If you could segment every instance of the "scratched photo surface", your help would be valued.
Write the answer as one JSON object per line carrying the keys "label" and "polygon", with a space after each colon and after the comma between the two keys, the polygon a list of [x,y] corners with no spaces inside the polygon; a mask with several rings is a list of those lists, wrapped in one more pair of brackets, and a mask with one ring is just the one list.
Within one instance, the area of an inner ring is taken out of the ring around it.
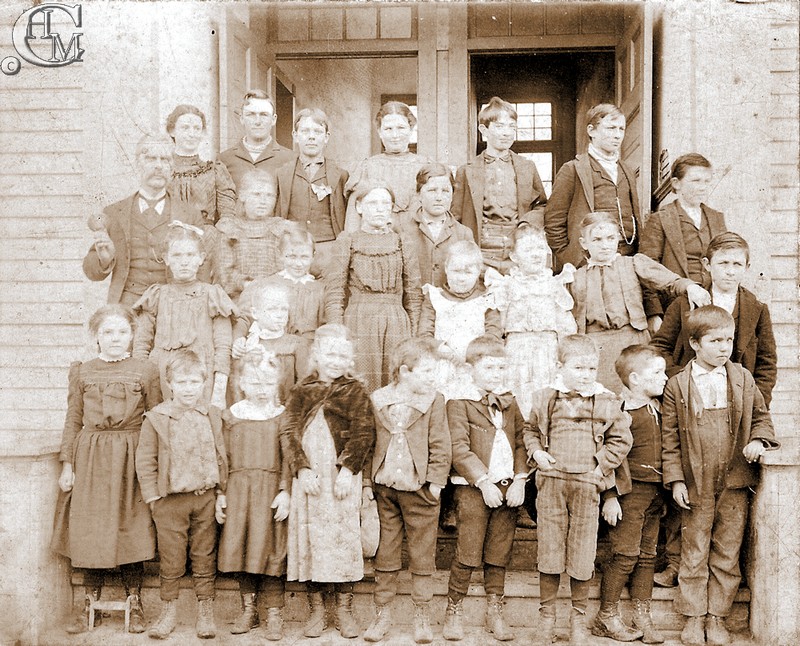
{"label": "scratched photo surface", "polygon": [[[206,119],[199,146],[200,160],[214,160],[243,141],[242,98],[250,90],[264,90],[276,105],[272,141],[293,150],[293,117],[305,107],[325,110],[331,127],[325,157],[350,174],[383,149],[374,118],[382,103],[393,100],[408,103],[417,119],[408,150],[457,171],[485,149],[477,114],[493,95],[512,102],[518,114],[513,151],[535,164],[547,198],[561,166],[588,150],[586,110],[598,103],[618,104],[628,123],[619,157],[632,171],[642,221],[675,200],[669,169],[678,156],[697,151],[713,164],[707,204],[724,214],[725,225],[749,242],[749,264],[741,284],[769,308],[778,369],[769,410],[780,447],[760,457],[760,484],[752,489],[749,523],[742,550],[743,581],[727,623],[744,645],[748,631],[767,644],[800,644],[800,410],[800,368],[798,172],[800,153],[798,10],[797,0],[689,0],[629,2],[203,2],[71,1],[9,0],[0,4],[0,644],[71,644],[60,629],[74,604],[83,604],[83,581],[51,550],[70,364],[98,356],[88,329],[88,318],[116,292],[113,279],[89,280],[83,261],[97,239],[104,208],[134,196],[140,182],[134,149],[145,134],[165,136],[167,117],[179,103],[198,107]],[[538,597],[536,530],[519,527],[507,584],[507,612],[521,645],[535,640]],[[439,532],[433,622],[436,640],[441,636],[455,535]],[[231,577],[219,577],[216,610],[221,641],[233,644],[227,626],[239,613],[238,587]],[[675,641],[684,622],[672,605],[677,588],[655,588],[656,623]],[[356,585],[356,615],[362,632],[373,618],[373,572],[368,561],[366,583]],[[149,564],[145,573],[145,613],[149,624],[159,616],[158,565]],[[464,616],[474,644],[484,643],[482,588]],[[410,580],[402,578],[394,623],[411,626]],[[299,638],[306,607],[293,597],[286,613],[287,634]],[[114,643],[122,628],[115,615],[89,643]],[[179,640],[193,640],[194,609],[179,617]],[[599,568],[590,595],[590,619],[599,606]],[[118,575],[108,587],[109,599],[125,596]],[[609,557],[608,539],[600,532],[598,562]],[[302,600],[302,585],[288,588]],[[667,233],[665,249],[676,243]]]}

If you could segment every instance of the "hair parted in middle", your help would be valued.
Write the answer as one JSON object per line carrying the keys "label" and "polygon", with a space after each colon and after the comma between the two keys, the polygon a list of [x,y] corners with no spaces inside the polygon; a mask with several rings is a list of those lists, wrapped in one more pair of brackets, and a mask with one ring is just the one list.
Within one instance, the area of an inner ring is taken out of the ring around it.
{"label": "hair parted in middle", "polygon": [[178,119],[185,114],[190,114],[199,117],[201,120],[203,130],[206,130],[206,116],[200,109],[193,105],[187,104],[178,104],[168,116],[166,122],[166,132],[172,135]]}
{"label": "hair parted in middle", "polygon": [[407,120],[409,127],[413,129],[417,123],[417,119],[407,104],[399,101],[389,101],[382,105],[375,117],[375,123],[376,129],[380,130],[383,118],[388,115],[393,114],[397,114],[403,117]]}
{"label": "hair parted in middle", "polygon": [[517,111],[513,105],[497,96],[493,96],[479,112],[478,117],[479,124],[488,127],[490,123],[494,122],[503,114],[508,115],[512,120],[517,121],[518,117]]}

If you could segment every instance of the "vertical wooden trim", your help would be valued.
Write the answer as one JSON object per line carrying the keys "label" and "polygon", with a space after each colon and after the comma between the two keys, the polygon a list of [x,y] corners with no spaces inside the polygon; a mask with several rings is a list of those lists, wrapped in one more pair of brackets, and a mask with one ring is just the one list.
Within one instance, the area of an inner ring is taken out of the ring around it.
{"label": "vertical wooden trim", "polygon": [[469,72],[469,55],[467,47],[468,33],[468,3],[454,3],[447,6],[449,17],[449,29],[448,108],[449,135],[439,156],[442,161],[452,165],[462,165],[472,156],[470,146],[471,128],[464,125],[470,123],[470,114],[474,111],[470,103],[471,87]]}
{"label": "vertical wooden trim", "polygon": [[438,124],[440,107],[437,102],[437,87],[438,69],[436,48],[437,44],[437,6],[432,3],[424,3],[419,6],[418,17],[418,74],[417,78],[418,134],[417,152],[421,155],[436,158],[438,150]]}

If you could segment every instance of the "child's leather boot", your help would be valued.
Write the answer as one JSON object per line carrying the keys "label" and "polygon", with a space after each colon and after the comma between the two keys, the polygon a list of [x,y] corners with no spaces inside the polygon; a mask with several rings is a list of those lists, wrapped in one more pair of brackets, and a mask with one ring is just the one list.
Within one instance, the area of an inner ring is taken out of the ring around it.
{"label": "child's leather boot", "polygon": [[730,635],[726,627],[724,618],[709,614],[706,618],[706,643],[715,646],[723,646],[730,643]]}
{"label": "child's leather boot", "polygon": [[451,598],[448,598],[444,625],[443,630],[443,638],[450,641],[459,641],[464,638],[463,619],[463,609],[462,600],[455,601]]}
{"label": "child's leather boot", "polygon": [[310,612],[309,617],[304,627],[304,636],[311,638],[320,637],[326,626],[326,612],[323,594],[320,592],[309,592],[307,596]]}
{"label": "child's leather boot", "polygon": [[165,601],[160,616],[156,623],[152,626],[148,632],[149,637],[155,639],[166,639],[172,632],[176,626],[177,618],[177,600]]}
{"label": "child's leather boot", "polygon": [[376,605],[376,615],[374,619],[363,635],[363,639],[368,642],[379,642],[385,638],[389,631],[392,624],[391,609],[389,605]]}
{"label": "child's leather boot", "polygon": [[430,623],[429,608],[429,603],[414,603],[414,639],[417,644],[427,644],[433,642],[433,634]]}
{"label": "child's leather boot", "polygon": [[342,593],[340,592],[336,594],[336,603],[335,624],[342,637],[350,639],[358,637],[359,631],[352,611],[353,593]]}
{"label": "child's leather boot", "polygon": [[651,601],[648,599],[645,600],[633,599],[633,625],[642,632],[642,642],[646,644],[659,644],[664,642],[665,638],[655,627],[652,619],[651,610]]}
{"label": "child's leather boot", "polygon": [[602,603],[599,611],[591,627],[591,633],[596,636],[610,638],[616,641],[623,642],[629,642],[634,641],[642,637],[642,632],[626,625],[619,614],[618,603]]}
{"label": "child's leather boot", "polygon": [[550,644],[556,641],[555,627],[556,617],[555,607],[541,606],[539,612],[540,616],[538,630],[542,643],[546,644]]}
{"label": "child's leather boot", "polygon": [[591,634],[587,626],[587,618],[584,610],[573,607],[570,616],[570,643],[574,646],[583,646],[591,643]]}
{"label": "child's leather boot", "polygon": [[213,639],[216,635],[216,627],[213,612],[213,599],[198,600],[198,614],[196,624],[196,633],[199,638],[204,639]]}
{"label": "child's leather boot", "polygon": [[271,641],[280,641],[283,637],[283,617],[281,608],[273,607],[267,608],[266,631],[266,638]]}
{"label": "child's leather boot", "polygon": [[252,628],[257,628],[259,624],[259,618],[257,608],[257,601],[255,593],[246,593],[241,595],[241,602],[242,612],[230,628],[231,634],[241,634],[249,632]]}
{"label": "child's leather boot", "polygon": [[490,593],[487,597],[487,610],[485,626],[486,630],[494,635],[495,639],[499,641],[509,641],[514,639],[514,633],[505,621],[503,617],[503,597]]}
{"label": "child's leather boot", "polygon": [[687,618],[686,623],[681,633],[681,642],[686,646],[700,646],[705,644],[704,621],[704,617],[700,616],[691,616]]}
{"label": "child's leather boot", "polygon": [[[86,587],[85,590],[84,604],[83,608],[75,612],[65,630],[69,634],[78,634],[88,631],[90,608],[92,600],[99,600],[101,593],[101,587]],[[96,611],[94,625],[100,625],[101,621],[101,613]]]}

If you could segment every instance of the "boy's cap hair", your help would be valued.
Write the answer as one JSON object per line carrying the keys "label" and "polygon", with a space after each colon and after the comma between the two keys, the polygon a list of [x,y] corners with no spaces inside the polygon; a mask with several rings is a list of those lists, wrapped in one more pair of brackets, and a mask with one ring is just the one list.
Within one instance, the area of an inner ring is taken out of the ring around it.
{"label": "boy's cap hair", "polygon": [[648,362],[658,358],[663,359],[661,353],[653,347],[645,344],[635,344],[624,348],[615,362],[615,370],[623,384],[627,387],[629,386],[629,375],[634,372],[639,372],[643,370]]}
{"label": "boy's cap hair", "polygon": [[699,341],[713,330],[735,328],[735,322],[732,316],[724,309],[720,307],[712,305],[708,305],[693,309],[687,317],[686,326],[686,331],[689,339]]}
{"label": "boy's cap hair", "polygon": [[264,90],[258,89],[252,89],[244,94],[242,102],[242,109],[249,103],[249,101],[254,99],[259,100],[267,100],[270,104],[272,108],[272,114],[275,115],[275,105],[273,99]]}
{"label": "boy's cap hair", "polygon": [[580,223],[580,228],[581,236],[585,236],[591,229],[600,224],[612,224],[617,226],[617,221],[613,215],[607,212],[597,211],[586,214]]}
{"label": "boy's cap hair", "polygon": [[604,103],[596,105],[587,111],[587,126],[590,125],[596,127],[605,117],[610,116],[616,117],[619,116],[624,117],[624,115],[618,106],[608,103]]}
{"label": "boy's cap hair", "polygon": [[494,336],[488,335],[483,335],[471,341],[467,347],[465,359],[466,363],[470,365],[475,365],[483,359],[487,357],[506,358],[505,346],[501,340]]}
{"label": "boy's cap hair", "polygon": [[199,372],[205,381],[208,375],[206,365],[202,359],[193,351],[186,348],[182,348],[173,351],[167,363],[165,371],[166,382],[171,382],[175,373],[186,373]]}
{"label": "boy's cap hair", "polygon": [[712,166],[708,159],[698,153],[687,153],[676,158],[671,167],[670,177],[679,180],[683,178],[690,167],[700,167],[712,169]]}
{"label": "boy's cap hair", "polygon": [[716,253],[723,250],[740,249],[745,251],[747,263],[749,264],[750,258],[750,252],[749,245],[745,239],[738,234],[729,231],[721,233],[714,237],[710,242],[705,252],[704,257],[710,261]]}
{"label": "boy's cap hair", "polygon": [[411,129],[413,129],[417,122],[417,118],[416,118],[408,105],[399,101],[389,101],[381,106],[375,118],[375,124],[378,131],[382,125],[382,119],[386,116],[392,114],[397,114],[403,116],[407,121]]}
{"label": "boy's cap hair", "polygon": [[474,242],[470,240],[462,240],[454,243],[448,247],[444,264],[445,270],[454,257],[466,257],[473,261],[479,267],[483,268],[483,258],[480,247]]}
{"label": "boy's cap hair", "polygon": [[101,307],[93,313],[88,322],[88,329],[93,336],[97,335],[100,327],[107,318],[114,316],[120,317],[128,322],[132,332],[135,332],[136,326],[136,316],[134,312],[130,307],[120,304],[109,304]]}
{"label": "boy's cap hair", "polygon": [[561,339],[558,344],[557,353],[557,358],[559,363],[564,364],[570,357],[581,356],[599,356],[599,351],[594,341],[588,335],[582,334],[572,334]]}
{"label": "boy's cap hair", "polygon": [[166,131],[171,134],[176,125],[178,119],[185,114],[191,114],[197,116],[201,119],[202,129],[206,130],[206,116],[200,109],[193,105],[187,104],[178,104],[168,116],[166,122]]}
{"label": "boy's cap hair", "polygon": [[399,382],[400,367],[405,366],[412,371],[416,367],[424,357],[434,357],[438,356],[438,344],[433,338],[425,337],[416,337],[406,339],[397,344],[394,350],[391,354],[390,363],[390,377],[393,382]]}
{"label": "boy's cap hair", "polygon": [[518,117],[515,107],[510,103],[494,95],[480,111],[478,115],[478,120],[480,125],[487,126],[498,119],[501,114],[508,114],[516,122]]}
{"label": "boy's cap hair", "polygon": [[436,162],[424,165],[418,172],[416,176],[416,192],[419,193],[422,188],[433,178],[438,177],[447,177],[450,183],[451,188],[455,189],[455,182],[452,174],[449,168],[443,164]]}
{"label": "boy's cap hair", "polygon": [[327,114],[322,110],[318,108],[305,108],[300,110],[295,117],[293,124],[293,130],[296,131],[299,123],[303,118],[308,118],[319,125],[325,128],[326,133],[330,132],[329,121]]}
{"label": "boy's cap hair", "polygon": [[282,253],[288,248],[294,246],[306,246],[311,248],[313,253],[315,249],[315,243],[313,235],[309,231],[293,221],[286,221],[285,230],[280,238],[279,245],[279,249]]}

